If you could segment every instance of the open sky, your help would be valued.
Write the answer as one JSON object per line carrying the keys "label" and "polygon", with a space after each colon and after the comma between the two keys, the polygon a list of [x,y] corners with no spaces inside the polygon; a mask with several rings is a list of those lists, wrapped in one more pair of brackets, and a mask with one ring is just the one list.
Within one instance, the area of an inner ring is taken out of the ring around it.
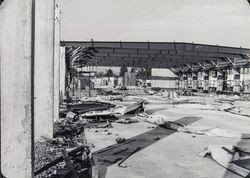
{"label": "open sky", "polygon": [[174,41],[179,42],[190,42],[208,44],[215,44],[240,47],[239,46],[250,48],[250,6],[247,0],[57,0],[62,11],[61,30],[61,34],[62,40],[74,40],[79,41],[92,39],[96,41],[151,41],[170,42]]}

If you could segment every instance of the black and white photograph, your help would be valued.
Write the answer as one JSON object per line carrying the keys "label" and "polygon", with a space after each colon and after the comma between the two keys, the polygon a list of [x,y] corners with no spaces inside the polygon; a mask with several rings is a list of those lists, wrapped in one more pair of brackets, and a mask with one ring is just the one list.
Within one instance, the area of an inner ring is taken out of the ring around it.
{"label": "black and white photograph", "polygon": [[0,0],[0,149],[0,178],[250,178],[250,0]]}

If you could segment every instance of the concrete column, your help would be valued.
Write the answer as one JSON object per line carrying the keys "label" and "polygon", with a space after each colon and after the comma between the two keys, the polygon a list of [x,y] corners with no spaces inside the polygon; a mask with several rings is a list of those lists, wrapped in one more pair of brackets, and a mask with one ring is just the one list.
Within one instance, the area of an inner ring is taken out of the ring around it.
{"label": "concrete column", "polygon": [[216,92],[217,84],[217,75],[216,77],[217,71],[213,70],[212,70],[210,71],[209,72],[209,90],[214,92],[215,90]]}
{"label": "concrete column", "polygon": [[198,80],[197,72],[193,72],[192,75],[192,89],[197,90],[198,86],[198,83],[197,78]]}
{"label": "concrete column", "polygon": [[189,72],[187,74],[187,88],[191,89],[192,87],[193,77],[192,79],[192,74],[193,73]]}
{"label": "concrete column", "polygon": [[234,81],[233,92],[238,93],[240,93],[240,86],[241,88],[240,79],[240,69],[233,69],[234,73]]}
{"label": "concrete column", "polygon": [[205,91],[205,92],[209,90],[209,72],[207,71],[202,71],[202,74],[203,78],[202,83],[203,91]]}
{"label": "concrete column", "polygon": [[36,25],[35,48],[35,109],[35,140],[45,137],[52,138],[53,136],[53,130],[54,108],[54,47],[54,26],[55,2],[52,0],[36,0]]}
{"label": "concrete column", "polygon": [[202,71],[199,71],[197,74],[197,85],[198,89],[203,89],[202,83],[203,79],[202,73],[203,75]]}
{"label": "concrete column", "polygon": [[244,90],[243,92],[246,93],[250,93],[250,68],[248,67],[244,70],[248,70],[247,71],[244,75],[245,75],[244,80],[241,82],[243,83],[242,86]]}
{"label": "concrete column", "polygon": [[60,10],[57,4],[55,6],[55,11],[54,28],[54,120],[60,119],[59,118],[59,94],[60,80],[59,76],[60,70]]}
{"label": "concrete column", "polygon": [[32,172],[31,155],[32,141],[32,81],[31,77],[32,59],[32,21],[32,0],[24,0],[20,1],[14,0],[5,0],[0,7],[0,49],[1,71],[1,172],[8,178],[32,178]]}
{"label": "concrete column", "polygon": [[218,70],[217,73],[217,86],[216,91],[221,92],[223,91],[223,79],[224,81],[223,71],[222,70]]}
{"label": "concrete column", "polygon": [[249,71],[250,71],[248,67],[242,67],[240,70],[240,77],[241,87],[241,91],[244,93],[245,92],[249,93],[249,77],[250,79]]}
{"label": "concrete column", "polygon": [[188,85],[187,74],[183,73],[181,78],[182,82],[182,89],[187,89],[188,86],[186,85]]}
{"label": "concrete column", "polygon": [[60,47],[60,98],[64,98],[65,96],[65,80],[66,76],[65,78],[66,72],[66,66],[65,51],[65,47]]}

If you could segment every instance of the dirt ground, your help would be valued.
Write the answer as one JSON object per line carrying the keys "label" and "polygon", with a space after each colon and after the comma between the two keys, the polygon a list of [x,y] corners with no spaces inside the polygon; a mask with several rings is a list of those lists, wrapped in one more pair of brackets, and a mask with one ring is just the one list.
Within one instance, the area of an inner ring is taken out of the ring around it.
{"label": "dirt ground", "polygon": [[[167,177],[174,178],[237,178],[241,176],[239,176],[229,171],[209,158],[200,157],[197,155],[210,145],[242,145],[248,147],[250,146],[250,140],[199,135],[178,132],[158,127],[152,124],[140,121],[140,122],[128,124],[112,123],[113,127],[108,129],[99,129],[93,128],[85,130],[86,137],[89,144],[94,144],[92,149],[96,165],[97,165],[100,177],[113,178],[163,178]],[[133,96],[126,99],[129,104],[139,98],[144,98],[146,101],[146,112],[149,114],[160,114],[166,116],[166,118],[172,121],[179,121],[185,125],[190,125],[198,127],[219,128],[228,130],[239,131],[243,133],[250,133],[250,119],[248,116],[249,112],[248,108],[250,103],[249,101],[241,101],[235,97],[206,95],[196,96],[182,96],[170,100],[161,96],[152,96],[147,95],[138,97]],[[132,152],[139,147],[140,150],[127,159],[123,164],[127,166],[126,168],[118,167],[118,160],[120,160]],[[127,142],[118,145],[115,140],[118,137],[123,137],[127,139]],[[113,153],[120,150],[127,150],[122,153],[115,155]]]}

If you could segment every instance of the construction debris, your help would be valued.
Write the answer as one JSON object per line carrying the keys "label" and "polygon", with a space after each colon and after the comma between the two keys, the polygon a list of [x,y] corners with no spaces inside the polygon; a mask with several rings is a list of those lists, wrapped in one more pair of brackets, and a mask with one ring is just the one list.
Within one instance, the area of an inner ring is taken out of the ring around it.
{"label": "construction debris", "polygon": [[[36,168],[37,177],[51,177],[55,176],[59,177],[80,178],[80,175],[90,176],[90,173],[94,175],[113,164],[118,163],[118,167],[127,168],[125,162],[130,156],[144,148],[147,143],[144,143],[145,138],[141,138],[140,132],[138,138],[131,138],[130,134],[138,134],[136,129],[140,130],[143,124],[145,135],[149,144],[157,142],[162,144],[159,140],[163,139],[166,135],[178,132],[186,133],[191,135],[192,140],[199,140],[199,135],[210,137],[222,137],[243,140],[250,139],[250,133],[246,133],[240,130],[228,129],[212,124],[208,126],[200,124],[188,124],[190,120],[196,117],[196,112],[191,113],[189,117],[182,122],[174,118],[171,112],[176,109],[180,111],[179,116],[185,115],[184,110],[194,107],[201,113],[209,111],[214,112],[219,112],[228,114],[233,113],[239,115],[247,114],[249,107],[242,103],[241,97],[236,98],[212,95],[204,99],[202,94],[193,93],[192,91],[183,93],[170,90],[165,90],[155,91],[151,89],[147,89],[142,97],[138,95],[119,92],[109,92],[109,95],[104,94],[90,99],[82,98],[69,104],[62,104],[61,109],[62,113],[60,119],[56,120],[54,127],[54,139],[45,141],[48,148],[44,157],[48,158],[44,160],[40,158],[40,162]],[[205,152],[211,155],[218,163],[240,175],[247,175],[249,172],[249,164],[250,156],[248,157],[250,151],[236,146],[232,148],[227,146],[222,146],[219,148],[209,147]],[[86,130],[92,137],[89,139],[100,139],[100,142],[93,142],[95,146],[88,145],[85,135]],[[123,128],[133,128],[130,133],[126,132],[120,133],[118,129]],[[71,153],[72,150],[84,147],[85,149],[73,155]],[[92,156],[91,149],[95,150]],[[105,142],[114,144],[109,145]],[[203,118],[197,116],[198,119]],[[230,158],[233,158],[230,163]]]}
{"label": "construction debris", "polygon": [[138,119],[139,119],[143,121],[148,122],[152,124],[158,125],[167,129],[170,129],[175,130],[181,132],[193,134],[210,136],[219,137],[235,138],[246,139],[250,139],[250,133],[243,133],[238,131],[222,129],[218,128],[207,128],[191,126],[185,126],[177,122],[171,121],[165,116],[159,115],[150,115],[139,113],[141,114],[137,114]]}
{"label": "construction debris", "polygon": [[35,176],[41,178],[39,177],[52,178],[61,178],[65,177],[70,178],[76,178],[89,177],[89,170],[91,166],[89,160],[91,156],[89,147],[86,141],[84,133],[84,129],[85,121],[79,118],[78,114],[76,114],[70,111],[64,119],[57,120],[54,125],[54,139],[46,139],[42,142],[36,144],[36,165]]}
{"label": "construction debris", "polygon": [[97,125],[97,128],[112,128],[112,124],[107,120],[106,124]]}
{"label": "construction debris", "polygon": [[[80,146],[75,148],[68,152],[66,152],[65,148],[54,148],[54,154],[60,152],[61,149],[63,153],[64,154],[51,161],[52,156],[49,160],[46,160],[47,163],[40,166],[40,165],[42,164],[36,164],[36,167],[40,167],[36,169],[34,175],[40,177],[58,177],[63,177],[67,176],[70,178],[75,178],[76,176],[76,171],[82,170],[84,168],[86,172],[90,167],[88,159],[90,152],[89,148],[85,146]],[[36,162],[41,161],[37,156]],[[62,164],[60,163],[64,160],[66,164]],[[50,154],[48,154],[46,158],[44,154],[43,156],[47,159]],[[52,169],[50,168],[54,168],[51,170],[58,170],[56,171],[48,171]],[[62,169],[64,170],[64,174],[62,176]],[[36,155],[41,155],[41,153],[37,153]],[[46,174],[40,174],[44,172],[45,172],[46,170]],[[87,172],[83,173],[87,175]],[[53,148],[53,147],[50,146],[50,148]],[[72,160],[74,161],[72,163],[71,159]]]}
{"label": "construction debris", "polygon": [[128,114],[136,114],[134,113],[144,111],[144,101],[140,100],[142,101],[139,101],[134,104],[128,106],[116,105],[115,107],[103,109],[101,110],[95,110],[83,113],[82,115],[81,113],[81,117],[88,118],[88,119],[95,118],[107,118],[111,119],[114,115],[115,117],[122,116]]}
{"label": "construction debris", "polygon": [[115,107],[115,105],[108,103],[93,101],[83,101],[79,104],[68,105],[67,108],[68,110],[73,112],[76,113],[81,114],[92,111],[101,111],[109,109]]}
{"label": "construction debris", "polygon": [[116,122],[116,123],[129,124],[139,122],[137,119],[131,118],[120,118],[122,119],[118,119]]}
{"label": "construction debris", "polygon": [[214,160],[227,169],[233,172],[238,175],[243,176],[241,177],[246,177],[250,175],[250,153],[247,153],[242,151],[236,147],[231,145],[224,146],[212,145],[207,148],[206,148],[204,152],[200,153],[199,156],[205,157],[208,155],[210,155],[213,159]]}
{"label": "construction debris", "polygon": [[78,115],[77,114],[70,111],[71,112],[68,112],[65,118],[68,120],[70,120],[75,121],[79,119]]}
{"label": "construction debris", "polygon": [[118,143],[122,143],[126,141],[126,138],[121,137],[117,137],[119,138],[116,138],[116,142]]}
{"label": "construction debris", "polygon": [[84,122],[81,121],[72,123],[72,122],[68,120],[63,120],[65,121],[59,121],[55,122],[54,127],[54,138],[59,137],[67,137],[71,138],[75,136],[80,135],[83,131],[84,133]]}

